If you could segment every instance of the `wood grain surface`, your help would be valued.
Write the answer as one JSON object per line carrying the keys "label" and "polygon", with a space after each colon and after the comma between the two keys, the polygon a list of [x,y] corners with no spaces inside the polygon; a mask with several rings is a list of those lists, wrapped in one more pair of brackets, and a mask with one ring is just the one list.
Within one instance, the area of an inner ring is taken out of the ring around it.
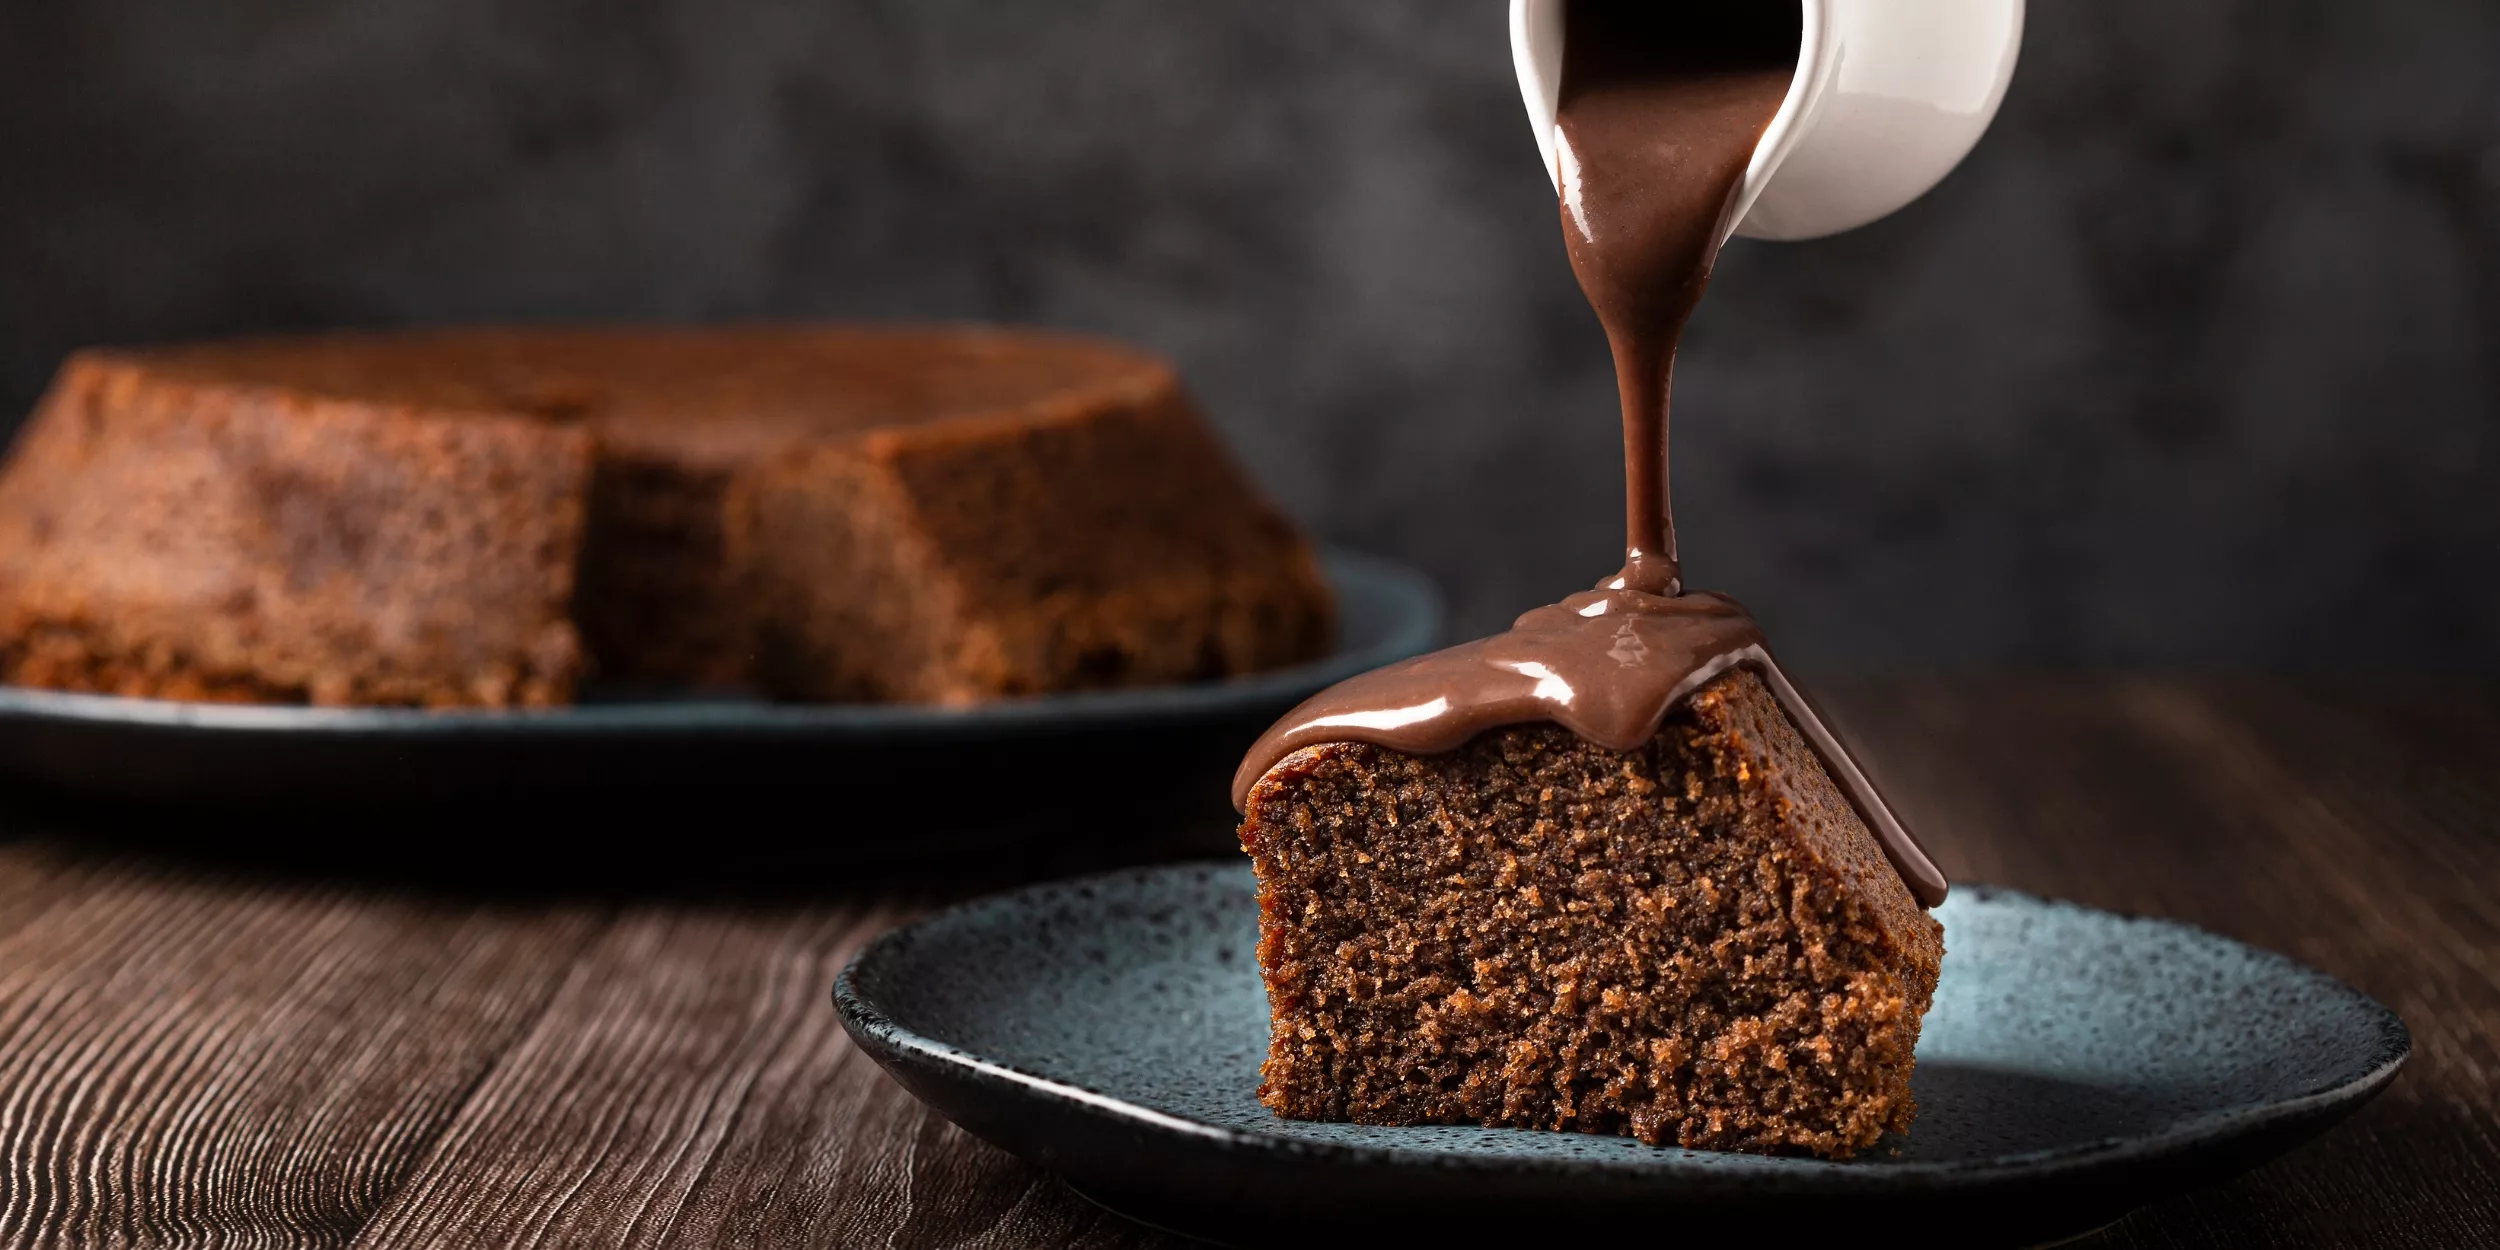
{"label": "wood grain surface", "polygon": [[[672,849],[569,829],[574,858],[516,875],[508,855],[424,851],[347,824],[283,846],[252,846],[248,834],[7,804],[0,854],[0,1246],[1154,1246],[1180,1243],[1094,1208],[1036,1169],[978,1142],[923,1109],[849,1046],[826,1001],[833,975],[866,938],[933,905],[1019,881],[1208,847],[1147,839],[872,871],[782,863],[703,873],[665,867],[718,832],[688,829]],[[2500,690],[2429,683],[2065,678],[1849,685],[1822,692],[1949,872],[2109,908],[2179,917],[2322,967],[2395,1007],[2416,1035],[2416,1058],[2387,1094],[2323,1139],[2230,1183],[2135,1214],[2081,1245],[2500,1246]]]}

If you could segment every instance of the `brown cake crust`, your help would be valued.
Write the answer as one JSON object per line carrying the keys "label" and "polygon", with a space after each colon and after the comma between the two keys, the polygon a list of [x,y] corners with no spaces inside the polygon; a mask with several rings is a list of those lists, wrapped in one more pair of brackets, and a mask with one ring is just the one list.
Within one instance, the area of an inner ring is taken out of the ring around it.
{"label": "brown cake crust", "polygon": [[1739,669],[1693,695],[1642,750],[1616,754],[1549,724],[1497,729],[1444,756],[1410,756],[1364,744],[1323,744],[1291,754],[1254,786],[1241,836],[1261,881],[1260,958],[1270,997],[1273,1033],[1259,1097],[1284,1117],[1379,1124],[1466,1123],[1631,1135],[1654,1144],[1845,1157],[1910,1123],[1912,1054],[1942,959],[1942,936],[1757,677]]}
{"label": "brown cake crust", "polygon": [[1038,409],[900,429],[792,453],[745,483],[736,530],[754,550],[738,562],[756,571],[763,622],[757,652],[769,685],[817,698],[873,698],[956,703],[1061,689],[1207,679],[1270,668],[1319,654],[1329,642],[1328,591],[1308,546],[1246,486],[1164,367],[1124,370]]}
{"label": "brown cake crust", "polygon": [[[437,704],[561,703],[585,667],[619,680],[750,684],[782,697],[950,700],[1227,675],[1312,657],[1327,646],[1334,609],[1310,547],[1233,467],[1164,364],[1136,350],[1074,336],[967,328],[760,327],[710,330],[481,329],[248,341],[82,355],[66,367],[0,477],[0,664],[19,683],[185,697]],[[265,495],[263,458],[315,457],[326,511]],[[344,515],[398,537],[342,554],[322,545]],[[317,608],[298,603],[308,578],[329,587]]]}
{"label": "brown cake crust", "polygon": [[15,683],[118,694],[198,699],[442,705],[543,705],[569,699],[582,657],[568,613],[593,456],[587,434],[524,419],[333,401],[280,389],[197,381],[115,353],[84,353],[65,366],[0,473],[0,674]]}

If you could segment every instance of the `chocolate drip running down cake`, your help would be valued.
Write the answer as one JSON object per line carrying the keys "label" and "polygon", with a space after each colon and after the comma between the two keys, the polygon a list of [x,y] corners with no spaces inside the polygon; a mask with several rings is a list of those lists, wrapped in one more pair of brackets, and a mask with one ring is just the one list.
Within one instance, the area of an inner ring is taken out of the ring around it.
{"label": "chocolate drip running down cake", "polygon": [[1788,90],[1800,36],[1795,6],[1682,6],[1647,0],[1574,0],[1568,9],[1557,139],[1563,228],[1572,264],[1616,358],[1626,453],[1626,557],[1621,572],[1592,590],[1521,616],[1510,631],[1356,677],[1297,707],[1252,747],[1234,781],[1242,838],[1261,885],[1260,958],[1272,1033],[1259,1097],[1281,1116],[1378,1124],[1472,1124],[1624,1134],[1655,1144],[1846,1157],[1912,1124],[1914,1048],[1943,960],[1942,929],[1928,914],[1948,885],[1731,598],[1684,589],[1667,495],[1667,400],[1678,338],[1705,285],[1748,161]]}
{"label": "chocolate drip running down cake", "polygon": [[873,330],[822,327],[715,330],[474,330],[273,340],[78,354],[66,365],[0,471],[0,670],[19,684],[159,697],[449,706],[562,704],[585,673],[639,682],[745,685],[792,699],[961,702],[1058,690],[1213,678],[1300,661],[1328,645],[1333,609],[1310,546],[1240,475],[1163,363],[1122,346],[1067,336],[978,329]]}

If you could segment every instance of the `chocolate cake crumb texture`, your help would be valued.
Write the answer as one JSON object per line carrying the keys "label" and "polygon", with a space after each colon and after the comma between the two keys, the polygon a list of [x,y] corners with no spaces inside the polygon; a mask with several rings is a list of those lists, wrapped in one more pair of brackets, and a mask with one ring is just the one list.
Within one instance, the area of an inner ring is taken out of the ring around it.
{"label": "chocolate cake crumb texture", "polygon": [[1615,753],[1549,723],[1500,728],[1444,755],[1409,755],[1364,743],[1327,743],[1295,751],[1254,786],[1241,835],[1261,881],[1260,958],[1274,1018],[1259,1097],[1284,1117],[1378,1124],[1472,1124],[1629,1135],[1654,1144],[1845,1157],[1910,1124],[1912,1056],[1941,962],[1942,935],[1755,674],[1737,669],[1690,697],[1644,748]]}

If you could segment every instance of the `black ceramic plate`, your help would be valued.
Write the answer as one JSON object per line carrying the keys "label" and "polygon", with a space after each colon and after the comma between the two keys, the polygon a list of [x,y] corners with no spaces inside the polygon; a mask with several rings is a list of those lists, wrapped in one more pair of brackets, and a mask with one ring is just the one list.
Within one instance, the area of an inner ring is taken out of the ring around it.
{"label": "black ceramic plate", "polygon": [[1230,774],[1248,743],[1292,705],[1334,681],[1430,647],[1440,627],[1440,599],[1422,574],[1382,559],[1332,552],[1324,564],[1340,600],[1340,644],[1327,658],[1295,667],[1222,682],[1038,697],[963,708],[892,705],[805,705],[716,698],[601,702],[537,711],[433,711],[189,704],[0,687],[0,772],[80,796],[268,806],[343,799],[369,814],[399,805],[495,796],[603,796],[611,807],[673,790],[711,813],[757,798],[809,796],[829,825],[852,819],[890,831],[901,816],[915,829],[957,828],[1005,808],[1020,831],[1046,830],[1062,816],[1052,797],[1073,789],[1051,781],[1100,758],[1134,760],[1130,773],[1163,781],[1128,793],[1137,811],[1168,820],[1178,811],[1224,821]]}
{"label": "black ceramic plate", "polygon": [[1268,1025],[1253,955],[1257,911],[1247,864],[1146,869],[1046,886],[962,906],[873,942],[839,978],[834,1000],[853,1037],[911,1091],[975,1134],[1062,1173],[1082,1192],[1147,1222],[1219,1240],[1258,1241],[1379,1229],[1460,1233],[1614,1231],[1685,1243],[1696,1237],[1902,1234],[1922,1244],[2030,1244],[2088,1231],[2138,1206],[2255,1163],[2319,1131],[2382,1088],[2409,1052],[2408,1033],[2388,1009],[2321,973],[2178,923],[2118,916],[1987,887],[1959,886],[1940,910],[1949,955],[1918,1051],[1916,1125],[1849,1163],[1661,1149],[1626,1139],[1463,1127],[1389,1128],[1279,1121],[1253,1098]]}

